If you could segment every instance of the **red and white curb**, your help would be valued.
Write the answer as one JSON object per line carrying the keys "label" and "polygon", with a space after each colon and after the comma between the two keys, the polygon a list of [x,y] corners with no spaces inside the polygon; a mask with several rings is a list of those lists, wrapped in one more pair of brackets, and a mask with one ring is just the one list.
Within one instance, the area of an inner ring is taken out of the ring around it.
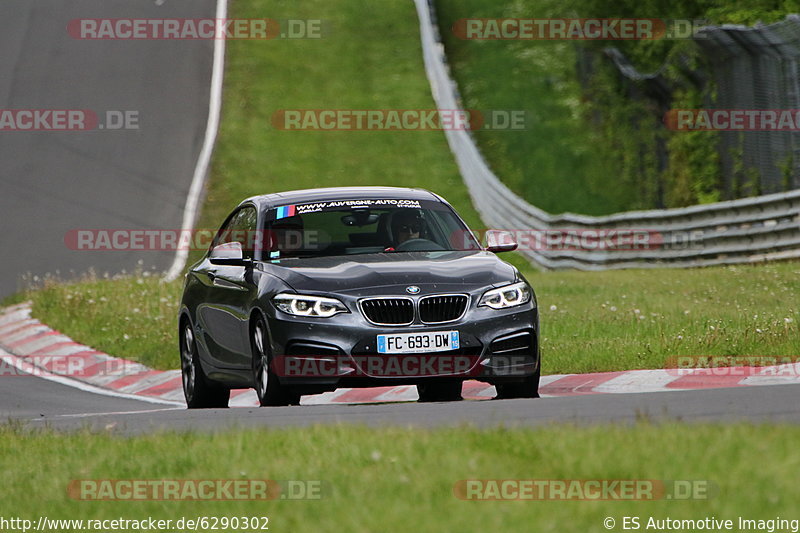
{"label": "red and white curb", "polygon": [[[86,390],[119,396],[125,396],[158,403],[184,404],[180,370],[158,371],[129,360],[117,358],[78,343],[32,318],[30,304],[24,303],[0,310],[0,378],[11,375],[32,374]],[[741,369],[638,370],[599,373],[541,376],[540,391],[541,396],[574,396],[578,395],[656,392],[785,384],[800,384],[800,363]],[[413,385],[363,389],[344,389],[302,398],[301,405],[310,405],[414,401],[419,398]],[[469,381],[464,384],[462,395],[468,399],[491,399],[497,394],[494,387],[480,382]],[[254,390],[232,390],[230,406],[249,407],[257,405]]]}

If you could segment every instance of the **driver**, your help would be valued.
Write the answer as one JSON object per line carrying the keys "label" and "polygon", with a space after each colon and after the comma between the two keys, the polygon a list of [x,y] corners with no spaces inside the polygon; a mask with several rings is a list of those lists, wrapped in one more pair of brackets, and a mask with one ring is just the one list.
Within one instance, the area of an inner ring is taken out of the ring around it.
{"label": "driver", "polygon": [[393,217],[392,225],[393,235],[398,245],[413,239],[419,239],[425,228],[425,221],[417,211],[403,211]]}
{"label": "driver", "polygon": [[300,252],[303,246],[303,231],[304,225],[302,219],[299,215],[276,220],[272,225],[269,235],[269,245],[268,249],[272,252],[279,252],[281,256],[294,255]]}

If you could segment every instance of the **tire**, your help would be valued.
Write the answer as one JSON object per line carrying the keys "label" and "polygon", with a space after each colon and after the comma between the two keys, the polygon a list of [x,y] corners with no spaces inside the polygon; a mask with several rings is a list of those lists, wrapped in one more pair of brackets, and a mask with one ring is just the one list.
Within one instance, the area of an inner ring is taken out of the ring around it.
{"label": "tire", "polygon": [[187,405],[189,409],[202,408],[227,408],[230,396],[230,390],[226,388],[211,383],[206,376],[199,361],[199,355],[193,330],[189,320],[185,320],[182,325],[180,335],[181,371],[184,394]]}
{"label": "tire", "polygon": [[495,399],[507,399],[530,398],[539,398],[539,392],[538,392],[540,377],[540,367],[536,373],[526,378],[522,382],[499,384],[496,385],[497,395]]}
{"label": "tire", "polygon": [[436,383],[420,384],[416,386],[418,393],[420,402],[441,402],[460,401],[463,399],[461,395],[462,385],[461,381],[441,382]]}
{"label": "tire", "polygon": [[253,376],[254,388],[257,394],[260,406],[275,406],[298,405],[300,400],[300,395],[294,393],[284,385],[280,383],[270,364],[271,360],[269,356],[267,330],[263,318],[258,318],[253,326],[251,336],[251,346],[253,366]]}

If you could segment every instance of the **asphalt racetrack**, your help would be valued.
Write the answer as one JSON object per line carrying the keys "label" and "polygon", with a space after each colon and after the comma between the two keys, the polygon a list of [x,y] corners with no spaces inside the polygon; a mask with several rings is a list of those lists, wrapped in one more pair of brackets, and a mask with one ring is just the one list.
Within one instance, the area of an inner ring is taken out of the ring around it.
{"label": "asphalt racetrack", "polygon": [[[67,28],[70,20],[88,18],[186,18],[215,17],[215,0],[3,0],[0,6],[0,110],[91,110],[105,128],[88,131],[0,131],[0,216],[2,220],[0,275],[0,299],[18,290],[21,275],[56,273],[65,279],[93,268],[97,273],[130,271],[141,261],[144,268],[168,269],[175,255],[175,251],[77,251],[64,244],[68,232],[79,229],[180,229],[187,195],[204,137],[208,115],[214,40],[82,40],[71,37]],[[108,113],[131,112],[139,128],[109,129],[117,125],[107,120]]]}
{"label": "asphalt racetrack", "polygon": [[189,411],[183,406],[162,404],[95,394],[39,378],[22,376],[7,376],[0,379],[0,418],[17,420],[30,428],[110,430],[128,434],[165,430],[223,431],[229,429],[298,426],[337,423],[350,423],[374,426],[391,425],[423,427],[455,426],[467,424],[483,427],[537,426],[558,423],[582,425],[608,422],[626,424],[643,421],[658,422],[800,422],[800,405],[797,401],[798,385],[781,385],[708,390],[631,394],[610,394],[514,400],[474,400],[446,403],[405,403],[214,409]]}
{"label": "asphalt racetrack", "polygon": [[[165,271],[174,261],[175,251],[80,251],[69,248],[64,237],[73,230],[180,229],[188,193],[206,130],[210,98],[214,40],[82,40],[73,38],[67,30],[71,20],[89,18],[214,18],[216,0],[73,0],[68,2],[41,0],[3,0],[0,9],[0,110],[91,110],[105,128],[88,131],[0,131],[0,217],[3,221],[0,242],[0,299],[18,290],[23,274],[42,276],[48,273],[67,279],[92,269],[99,274],[134,270],[138,266]],[[50,415],[103,410],[134,410],[155,404],[96,395],[35,377],[1,376],[0,381],[0,412],[28,417],[46,413]],[[111,129],[108,112],[118,117],[123,112],[136,119],[118,129]]]}
{"label": "asphalt racetrack", "polygon": [[[70,20],[81,18],[187,18],[214,17],[215,0],[73,0],[65,3],[42,0],[3,0],[0,9],[0,109],[85,109],[94,111],[106,126],[108,113],[133,112],[137,128],[99,129],[83,132],[0,132],[0,211],[3,223],[0,269],[0,298],[16,291],[22,274],[41,275],[58,272],[63,278],[89,270],[113,273],[141,266],[163,271],[173,263],[174,250],[91,252],[70,249],[64,242],[68,232],[79,229],[179,229],[194,171],[204,138],[208,115],[214,41],[205,40],[78,40],[66,31]],[[797,385],[786,385],[659,393],[587,395],[521,400],[309,406],[188,411],[182,406],[100,394],[32,376],[0,375],[0,416],[34,428],[78,429],[86,427],[136,433],[165,429],[216,431],[234,427],[276,427],[330,423],[393,424],[426,427],[467,424],[482,426],[532,426],[554,423],[632,423],[639,420],[701,422],[764,421],[800,422]]]}

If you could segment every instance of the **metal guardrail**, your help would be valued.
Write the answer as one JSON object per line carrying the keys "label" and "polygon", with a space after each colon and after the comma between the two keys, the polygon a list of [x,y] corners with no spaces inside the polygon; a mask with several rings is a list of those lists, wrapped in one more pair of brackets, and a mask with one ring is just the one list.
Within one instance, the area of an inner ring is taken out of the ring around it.
{"label": "metal guardrail", "polygon": [[[800,190],[676,209],[635,211],[595,217],[568,213],[557,215],[550,214],[530,204],[515,194],[492,172],[480,152],[469,130],[447,129],[445,134],[476,209],[489,227],[536,234],[572,235],[578,238],[594,235],[602,242],[602,233],[624,230],[647,232],[647,245],[640,248],[630,246],[589,250],[581,246],[568,246],[562,239],[558,246],[520,246],[519,251],[535,266],[545,269],[573,268],[583,270],[659,267],[683,267],[743,263],[800,257]],[[425,67],[437,107],[441,110],[462,109],[457,86],[450,76],[446,58],[429,0],[415,0],[418,14]]]}

